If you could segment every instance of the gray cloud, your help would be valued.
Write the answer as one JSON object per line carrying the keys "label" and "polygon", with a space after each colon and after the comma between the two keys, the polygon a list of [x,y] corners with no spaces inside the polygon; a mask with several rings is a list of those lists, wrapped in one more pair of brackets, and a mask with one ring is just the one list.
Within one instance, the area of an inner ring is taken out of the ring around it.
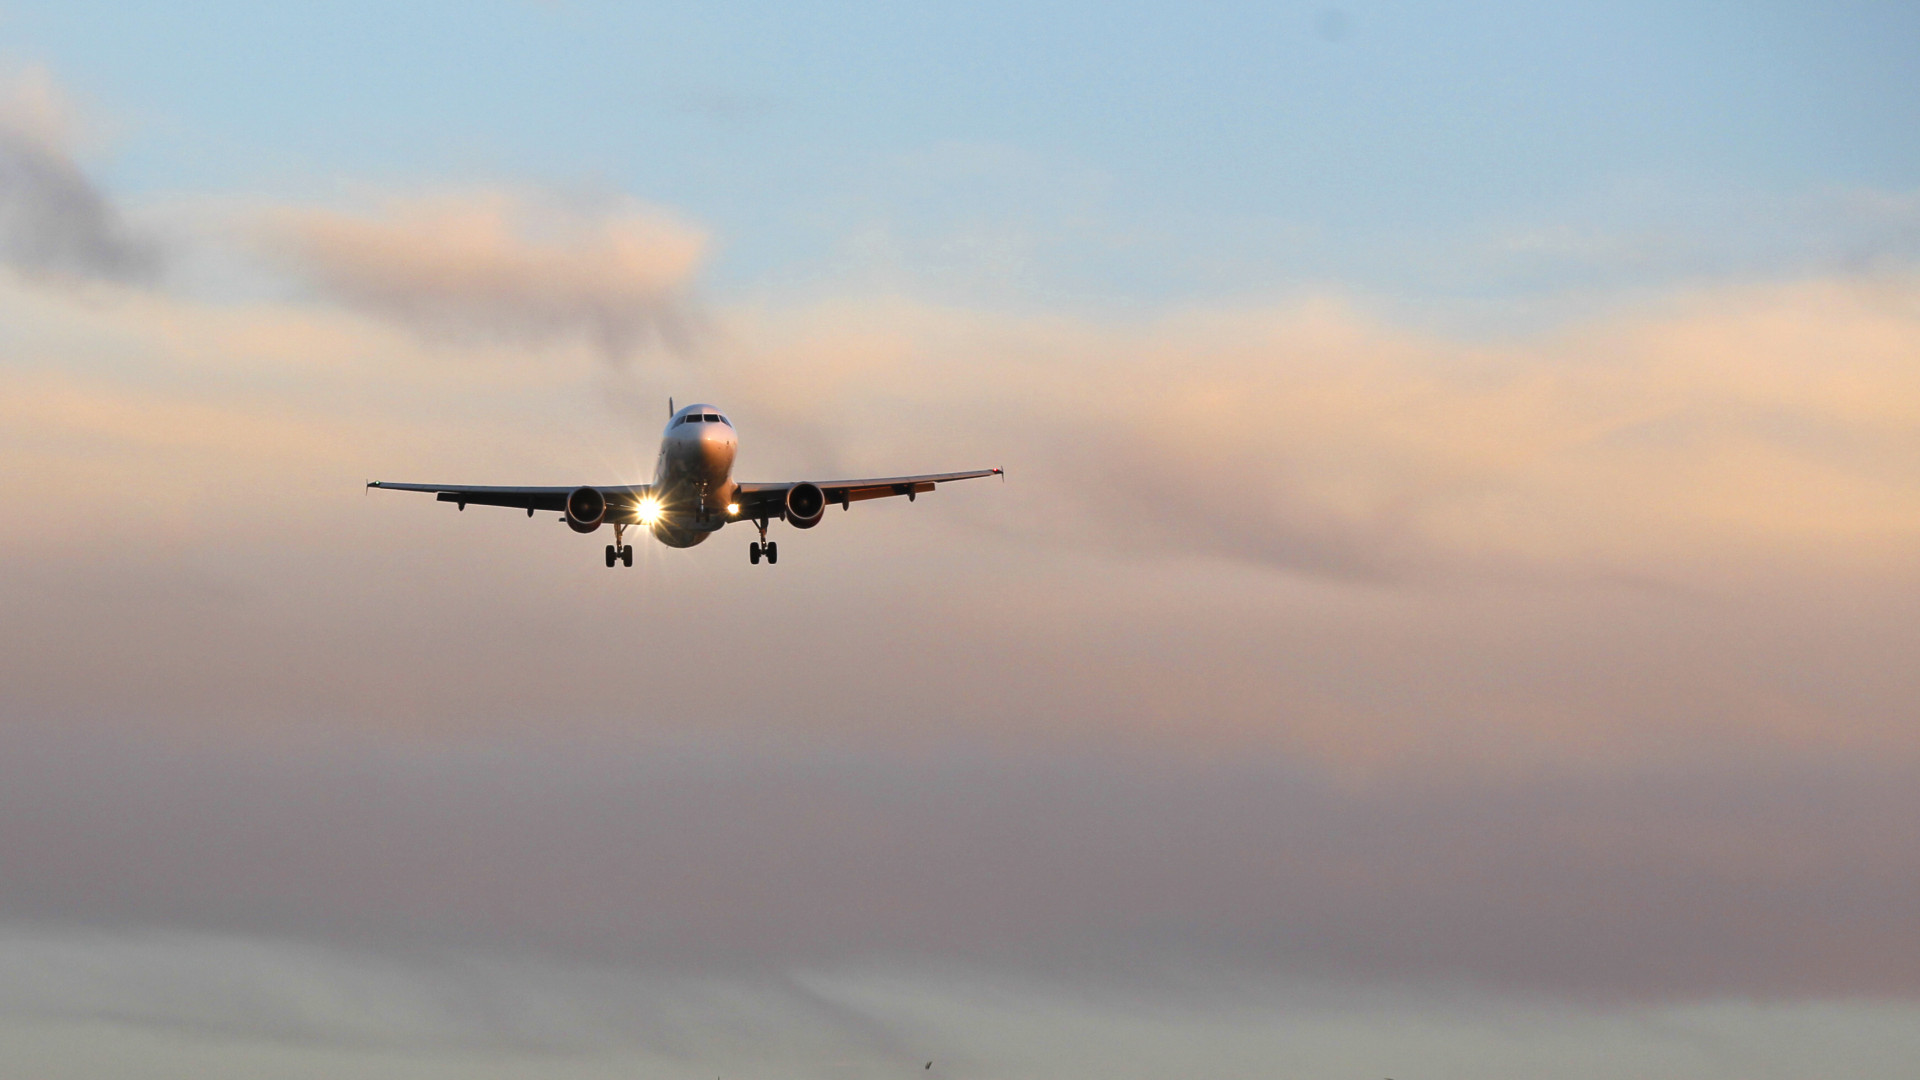
{"label": "gray cloud", "polygon": [[318,209],[284,209],[265,215],[255,233],[259,242],[323,297],[435,337],[460,342],[497,340],[535,346],[583,338],[611,360],[624,361],[652,342],[683,351],[691,346],[696,321],[688,294],[706,247],[704,234],[663,214],[634,204],[592,205],[553,197],[532,198],[496,190],[388,202],[379,214],[368,215]]}
{"label": "gray cloud", "polygon": [[131,230],[116,207],[83,172],[66,147],[58,103],[43,76],[30,76],[0,109],[0,260],[19,271],[38,278],[97,279],[140,282],[154,279],[162,262],[157,244]]}
{"label": "gray cloud", "polygon": [[636,1047],[679,1062],[733,1040],[844,1054],[851,1050],[905,1059],[888,1029],[799,976],[725,981],[656,975],[622,964],[411,945],[399,952],[330,947],[307,941],[161,930],[105,931],[98,927],[12,924],[0,924],[0,1031],[10,1019],[41,1027],[66,1023],[275,1046],[288,1055],[343,1049],[359,1054],[389,1054],[418,1059],[443,1054],[529,1061],[550,1069],[581,1057]]}
{"label": "gray cloud", "polygon": [[[1122,428],[1039,412],[1031,418],[1034,430],[1048,432],[1033,456],[1045,462],[1045,480],[1075,503],[1092,526],[1132,550],[1161,551],[1190,550],[1296,573],[1359,582],[1385,583],[1430,576],[1446,562],[1419,533],[1410,492],[1400,507],[1388,501],[1361,510],[1331,506],[1313,490],[1305,469],[1261,448],[1259,431],[1233,432],[1194,442],[1158,437],[1152,419]],[[1177,430],[1212,427],[1206,416],[1182,409],[1164,422]]]}
{"label": "gray cloud", "polygon": [[97,928],[257,934],[387,952],[442,948],[540,954],[668,973],[773,977],[794,967],[973,965],[1065,984],[1154,986],[1192,969],[1347,980],[1455,984],[1592,999],[1920,995],[1920,936],[1910,909],[1920,883],[1920,847],[1905,826],[1920,806],[1903,770],[1858,766],[1755,766],[1588,774],[1556,768],[1519,782],[1343,785],[1277,758],[1242,755],[1234,763],[975,753],[951,744],[931,753],[872,752],[511,741],[412,749],[361,742],[221,748],[15,733],[0,756],[0,856],[11,870],[0,886],[4,917]]}

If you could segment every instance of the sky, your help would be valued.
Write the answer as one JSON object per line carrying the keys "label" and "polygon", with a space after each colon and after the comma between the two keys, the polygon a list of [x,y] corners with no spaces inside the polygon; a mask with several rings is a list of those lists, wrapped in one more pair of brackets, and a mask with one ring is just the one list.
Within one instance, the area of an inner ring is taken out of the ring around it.
{"label": "sky", "polygon": [[[1905,4],[621,5],[0,5],[0,653],[0,1073],[41,1077],[740,1078],[1838,1078],[1900,1075],[1920,1049],[1920,277],[1920,10]],[[551,518],[363,490],[366,479],[508,485],[645,482],[669,398],[719,403],[740,430],[742,479],[834,478],[1003,466],[1007,476],[837,512],[754,567],[734,531],[687,551],[640,542],[629,570]]]}

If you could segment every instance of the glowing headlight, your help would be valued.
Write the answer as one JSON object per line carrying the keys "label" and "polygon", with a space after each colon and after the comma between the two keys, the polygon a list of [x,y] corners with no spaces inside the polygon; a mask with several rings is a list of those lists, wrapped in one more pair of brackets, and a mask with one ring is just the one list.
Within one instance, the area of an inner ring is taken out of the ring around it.
{"label": "glowing headlight", "polygon": [[660,503],[655,499],[647,498],[641,500],[638,505],[637,514],[641,524],[651,525],[658,521],[661,516]]}
{"label": "glowing headlight", "polygon": [[729,503],[727,506],[727,513],[731,516],[737,516],[740,511],[740,506],[736,503]]}

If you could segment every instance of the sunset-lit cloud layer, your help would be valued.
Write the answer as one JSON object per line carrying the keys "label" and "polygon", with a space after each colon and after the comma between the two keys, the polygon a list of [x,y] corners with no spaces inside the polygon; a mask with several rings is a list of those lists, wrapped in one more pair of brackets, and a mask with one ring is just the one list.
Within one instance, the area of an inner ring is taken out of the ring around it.
{"label": "sunset-lit cloud layer", "polygon": [[[112,521],[66,528],[15,518],[10,588],[35,625],[6,675],[24,722],[13,748],[16,842],[55,861],[13,905],[24,913],[219,930],[233,918],[273,934],[430,935],[697,964],[850,963],[925,953],[950,962],[1016,957],[1039,972],[1208,959],[1318,975],[1450,977],[1587,994],[1907,993],[1920,984],[1903,945],[1917,862],[1895,824],[1912,816],[1903,776],[1920,756],[1909,718],[1919,390],[1902,359],[1920,354],[1920,307],[1905,279],[1709,289],[1542,336],[1488,343],[1399,329],[1328,298],[1176,312],[1125,328],[888,302],[716,310],[702,351],[651,366],[711,388],[752,436],[744,472],[806,475],[1003,462],[1009,483],[945,491],[922,508],[871,507],[794,542],[779,590],[734,572],[732,544],[664,553],[610,587],[590,549],[546,521],[357,492],[367,473],[610,482],[637,480],[654,420],[633,415],[584,341],[507,359],[322,306],[222,306],[157,295],[8,291],[9,320],[43,344],[6,376],[12,501],[60,508],[77,492],[111,492]],[[143,770],[77,733],[162,723],[180,737],[255,747]],[[577,763],[562,800],[536,816],[499,799]],[[134,828],[125,842],[53,854],[96,813]],[[454,739],[445,782],[400,779],[431,763],[419,740]],[[529,716],[559,743],[508,753],[453,747],[524,744]],[[565,748],[638,738],[633,757]],[[223,916],[216,895],[243,881],[249,902]],[[230,820],[266,846],[216,837]],[[339,728],[350,751],[310,743]],[[746,604],[756,619],[705,618]]]}
{"label": "sunset-lit cloud layer", "polygon": [[[646,184],[591,163],[540,170],[347,162],[311,183],[142,181],[141,135],[101,138],[101,107],[51,64],[20,68],[0,112],[0,591],[0,1070],[47,1076],[898,1076],[1167,1076],[1866,1076],[1896,1072],[1920,1050],[1920,784],[1920,276],[1910,231],[1920,183],[1896,161],[1725,205],[1805,205],[1834,222],[1693,260],[1569,202],[1408,231],[1407,262],[1446,257],[1476,282],[1451,294],[1323,254],[1374,243],[1330,208],[1248,229],[1183,208],[1122,222],[1125,178],[949,132],[760,217],[727,211],[727,182]],[[742,532],[682,552],[644,543],[624,570],[552,517],[364,489],[365,480],[559,484],[646,481],[669,397],[720,402],[740,431],[742,480],[1005,468],[918,500],[862,504],[781,539],[779,567],[749,566]],[[1299,12],[1304,65],[1398,32],[1385,11]],[[674,100],[722,133],[793,105],[690,92]],[[759,246],[797,221],[835,237],[805,273]],[[1133,260],[1135,281],[1089,301],[1085,263]],[[822,163],[796,150],[762,166],[819,185]]]}

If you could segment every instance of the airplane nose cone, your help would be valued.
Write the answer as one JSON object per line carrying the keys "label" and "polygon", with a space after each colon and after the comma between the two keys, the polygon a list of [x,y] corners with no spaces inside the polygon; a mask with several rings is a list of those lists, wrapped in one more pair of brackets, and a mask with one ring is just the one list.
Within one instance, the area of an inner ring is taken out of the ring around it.
{"label": "airplane nose cone", "polygon": [[700,435],[700,446],[703,456],[712,464],[716,466],[730,465],[735,450],[736,440],[733,432],[723,425],[709,425]]}

